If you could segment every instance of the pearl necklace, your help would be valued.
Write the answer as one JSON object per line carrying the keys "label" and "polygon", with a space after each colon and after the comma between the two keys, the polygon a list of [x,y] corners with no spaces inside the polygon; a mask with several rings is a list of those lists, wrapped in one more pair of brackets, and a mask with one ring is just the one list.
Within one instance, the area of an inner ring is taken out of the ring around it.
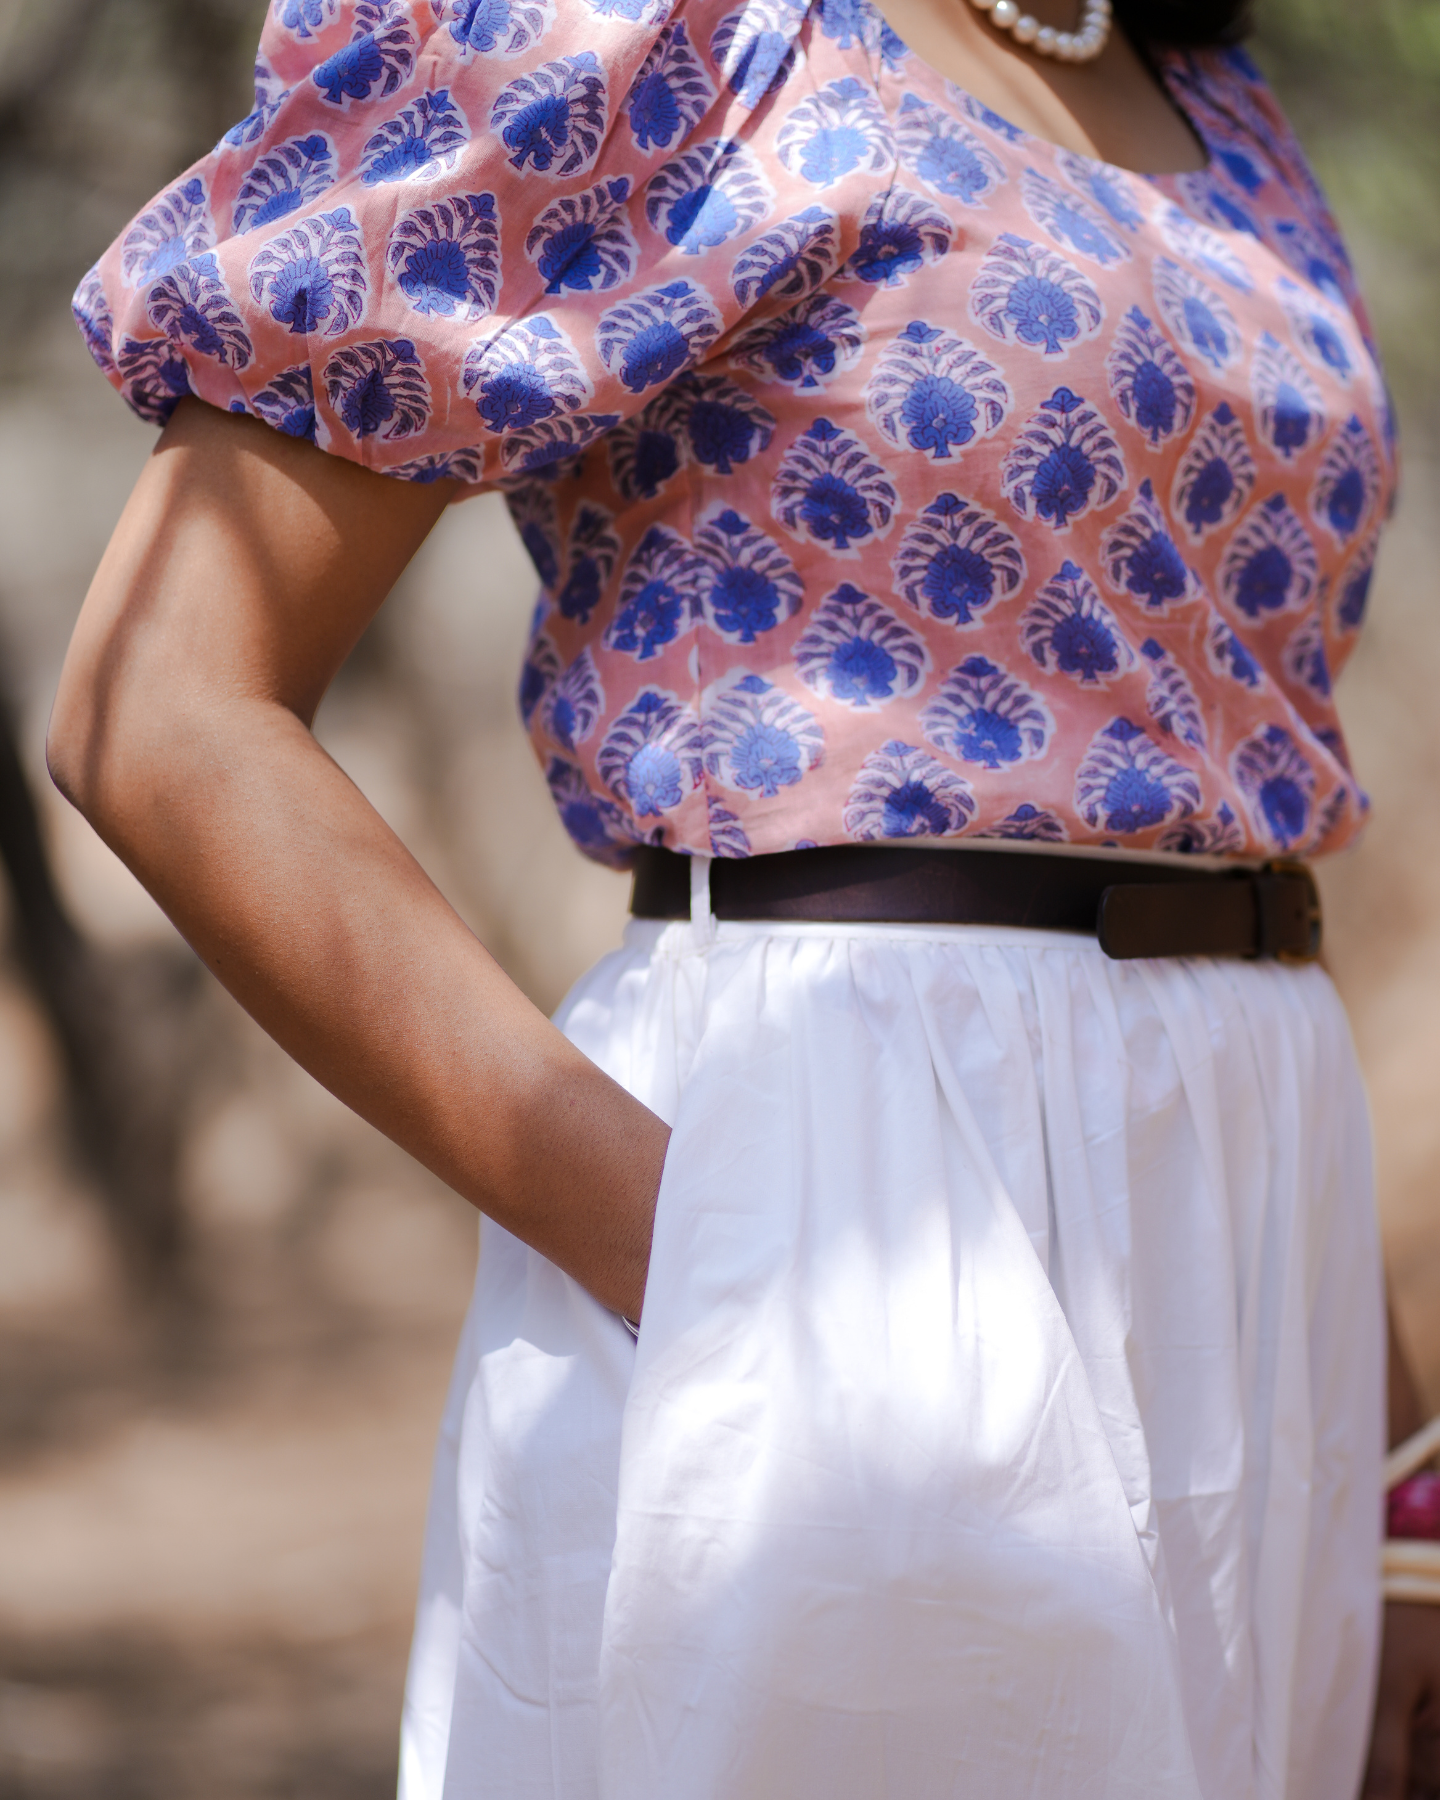
{"label": "pearl necklace", "polygon": [[1090,63],[1102,53],[1109,38],[1112,21],[1112,0],[1084,0],[1080,29],[1075,34],[1040,25],[1034,16],[1022,11],[1016,0],[970,0],[975,9],[988,14],[996,28],[1007,31],[1020,43],[1045,56],[1072,63]]}

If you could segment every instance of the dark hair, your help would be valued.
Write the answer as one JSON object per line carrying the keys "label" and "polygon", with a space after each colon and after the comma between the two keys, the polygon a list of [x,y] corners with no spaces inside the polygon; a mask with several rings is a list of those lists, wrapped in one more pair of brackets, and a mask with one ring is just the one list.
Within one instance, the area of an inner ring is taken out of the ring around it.
{"label": "dark hair", "polygon": [[1245,36],[1250,27],[1250,0],[1115,0],[1115,16],[1133,41],[1187,47],[1235,43]]}

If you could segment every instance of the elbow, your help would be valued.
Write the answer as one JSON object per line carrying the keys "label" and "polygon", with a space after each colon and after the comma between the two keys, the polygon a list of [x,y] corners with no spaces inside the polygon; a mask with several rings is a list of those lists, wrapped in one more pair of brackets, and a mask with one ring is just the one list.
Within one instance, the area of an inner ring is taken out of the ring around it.
{"label": "elbow", "polygon": [[78,678],[67,660],[48,724],[45,747],[46,763],[52,781],[66,799],[87,818],[91,816],[99,786],[92,750],[95,743],[93,696]]}
{"label": "elbow", "polygon": [[78,641],[72,645],[63,668],[47,731],[45,750],[49,776],[62,794],[107,841],[115,816],[128,810],[139,771],[140,725],[144,709],[136,707],[128,674],[112,670],[106,679],[107,659],[89,656]]}

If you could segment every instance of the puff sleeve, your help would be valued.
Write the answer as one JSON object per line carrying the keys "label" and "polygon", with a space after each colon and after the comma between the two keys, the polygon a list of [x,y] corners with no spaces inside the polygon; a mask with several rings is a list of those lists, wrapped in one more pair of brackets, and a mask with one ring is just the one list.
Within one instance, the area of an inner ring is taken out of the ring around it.
{"label": "puff sleeve", "polygon": [[[761,285],[729,279],[734,256],[771,208],[766,173],[734,132],[734,111],[754,104],[755,45],[729,45],[741,79],[725,84],[726,18],[641,0],[272,0],[257,56],[255,106],[213,149],[137,216],[81,284],[74,310],[96,362],[139,415],[161,424],[187,392],[396,478],[490,484],[572,456],[699,361],[737,324]],[[716,271],[704,212],[714,193],[724,193],[725,268]]]}

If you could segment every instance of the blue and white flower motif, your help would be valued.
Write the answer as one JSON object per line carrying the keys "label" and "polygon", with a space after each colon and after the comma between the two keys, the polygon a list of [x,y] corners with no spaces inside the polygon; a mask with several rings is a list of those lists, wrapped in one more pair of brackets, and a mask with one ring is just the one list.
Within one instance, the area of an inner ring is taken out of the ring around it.
{"label": "blue and white flower motif", "polygon": [[638,819],[657,818],[678,806],[702,779],[702,737],[700,723],[694,712],[669,691],[647,687],[612,724],[599,750],[597,764],[601,777],[617,798],[627,802]]}
{"label": "blue and white flower motif", "polygon": [[1163,214],[1160,222],[1162,234],[1170,248],[1178,255],[1243,294],[1253,292],[1254,281],[1249,268],[1233,246],[1231,238],[1197,222],[1178,207],[1170,206]]}
{"label": "blue and white flower motif", "polygon": [[445,89],[424,92],[378,129],[364,145],[361,181],[366,187],[431,178],[454,167],[460,151],[470,136],[469,121]]}
{"label": "blue and white flower motif", "polygon": [[849,836],[861,841],[914,837],[937,838],[961,833],[974,816],[975,804],[970,784],[922,749],[892,739],[866,757],[845,802],[841,823]]}
{"label": "blue and white flower motif", "polygon": [[168,337],[138,340],[126,336],[116,357],[116,367],[122,379],[127,400],[140,417],[155,425],[162,425],[169,419],[180,399],[191,392],[188,368],[183,356]]}
{"label": "blue and white flower motif", "polygon": [[568,834],[583,852],[601,862],[614,862],[620,852],[632,846],[636,840],[636,832],[619,808],[590,789],[580,767],[556,755],[546,768],[546,780],[561,820]]}
{"label": "blue and white flower motif", "polygon": [[628,280],[634,274],[640,251],[625,207],[630,191],[629,177],[622,176],[604,181],[587,190],[558,199],[537,217],[526,238],[526,252],[546,282],[545,292],[551,296],[567,289],[579,292],[606,291]]}
{"label": "blue and white flower motif", "polygon": [[733,643],[748,644],[798,612],[804,596],[804,583],[782,547],[737,511],[728,508],[707,515],[696,530],[695,546],[708,567],[702,582],[702,600],[706,622],[718,635]]}
{"label": "blue and white flower motif", "polygon": [[237,370],[245,368],[253,356],[253,345],[234,306],[214,254],[206,252],[181,263],[151,289],[145,304],[150,322],[174,341],[188,343],[195,352]]}
{"label": "blue and white flower motif", "polygon": [[248,269],[252,298],[268,304],[271,317],[297,335],[338,335],[358,325],[364,312],[368,286],[367,262],[360,230],[347,207],[312,216],[264,244],[251,261]]}
{"label": "blue and white flower motif", "polygon": [[1085,400],[1062,385],[1033,414],[1015,440],[1001,470],[1002,491],[1022,518],[1034,517],[1057,532],[1067,532],[1073,520],[1110,505],[1125,486],[1126,472],[1121,450],[1102,414]]}
{"label": "blue and white flower motif", "polygon": [[1067,560],[1042,588],[1020,618],[1021,642],[1045,672],[1066,674],[1085,686],[1103,685],[1126,672],[1135,663],[1135,653],[1089,576],[1074,562]]}
{"label": "blue and white flower motif", "polygon": [[169,190],[135,220],[121,243],[121,273],[126,286],[137,287],[159,280],[187,259],[212,248],[216,238],[203,180],[197,176],[186,179]]}
{"label": "blue and white flower motif", "polygon": [[1118,835],[1139,832],[1191,814],[1201,805],[1201,786],[1195,774],[1164,751],[1138,724],[1119,716],[1095,734],[1077,771],[1075,794],[1076,809],[1089,825]]}
{"label": "blue and white flower motif", "polygon": [[553,591],[558,584],[562,549],[558,528],[557,511],[553,489],[549,484],[537,481],[517,487],[506,495],[507,511],[546,591]]}
{"label": "blue and white flower motif", "polygon": [[718,310],[706,289],[683,279],[641,291],[605,311],[596,328],[596,346],[604,364],[632,394],[666,381],[703,355],[720,333],[722,322]]}
{"label": "blue and white flower motif", "polygon": [[246,174],[240,186],[231,218],[236,234],[272,225],[324,193],[336,180],[337,166],[333,145],[325,135],[316,133],[282,143],[259,158]]}
{"label": "blue and white flower motif", "polygon": [[540,706],[542,722],[548,735],[565,749],[573,750],[592,735],[604,711],[605,697],[591,649],[588,645],[549,688]]}
{"label": "blue and white flower motif", "polygon": [[283,88],[265,57],[258,54],[254,66],[254,94],[251,112],[224,133],[221,142],[238,148],[255,142],[262,138],[291,90]]}
{"label": "blue and white flower motif", "polygon": [[907,277],[920,271],[927,264],[939,263],[949,250],[955,228],[948,216],[931,202],[905,189],[891,186],[874,197],[867,207],[857,246],[841,272],[841,279],[891,287],[906,285]]}
{"label": "blue and white flower motif", "polygon": [[431,413],[430,394],[420,357],[410,339],[392,339],[346,345],[335,352],[325,366],[323,376],[330,403],[349,432],[358,439],[376,436],[388,442],[415,435],[425,427]]}
{"label": "blue and white flower motif", "polygon": [[1324,238],[1309,225],[1298,220],[1278,221],[1272,228],[1272,239],[1291,266],[1337,307],[1349,309],[1345,278],[1348,274],[1343,251],[1337,242]]}
{"label": "blue and white flower motif", "polygon": [[896,124],[896,144],[901,161],[932,193],[940,197],[956,199],[968,206],[980,205],[1006,178],[1005,166],[993,150],[950,113],[908,91],[902,97]]}
{"label": "blue and white flower motif", "polygon": [[[1343,734],[1336,724],[1328,725],[1317,723],[1309,727],[1310,735],[1338,766],[1350,773],[1350,761]],[[1363,797],[1362,810],[1368,810],[1368,797]],[[1327,810],[1334,802],[1334,796],[1326,804]]]}
{"label": "blue and white flower motif", "polygon": [[1060,147],[1054,152],[1056,164],[1069,181],[1105,212],[1113,222],[1132,233],[1143,223],[1144,216],[1137,206],[1130,180],[1124,171]]}
{"label": "blue and white flower motif", "polygon": [[1254,733],[1237,748],[1231,758],[1231,771],[1237,786],[1245,797],[1258,831],[1271,846],[1284,853],[1304,840],[1313,802],[1316,780],[1315,771],[1288,731],[1274,723]]}
{"label": "blue and white flower motif", "polygon": [[569,533],[566,578],[556,598],[561,615],[582,625],[587,623],[612,575],[622,547],[611,516],[605,509],[583,501],[576,511]]}
{"label": "blue and white flower motif", "polygon": [[710,54],[727,85],[744,107],[754,110],[768,94],[787,80],[796,62],[795,38],[805,15],[805,7],[786,0],[748,0],[745,5],[723,17],[710,39]]}
{"label": "blue and white flower motif", "polygon": [[707,805],[711,855],[716,857],[743,858],[752,854],[750,842],[736,814],[727,809],[714,794],[707,794]]}
{"label": "blue and white flower motif", "polygon": [[821,31],[843,51],[856,46],[872,55],[882,56],[889,72],[895,73],[909,54],[908,48],[869,0],[819,0],[818,17]]}
{"label": "blue and white flower motif", "polygon": [[1173,491],[1173,513],[1181,518],[1192,541],[1198,542],[1211,532],[1229,525],[1240,513],[1255,485],[1257,471],[1242,422],[1223,400],[1201,425],[1178,466]]}
{"label": "blue and white flower motif", "polygon": [[1030,217],[1062,245],[1105,269],[1132,258],[1130,247],[1118,234],[1111,219],[1095,205],[1028,166],[1021,176],[1021,194]]}
{"label": "blue and white flower motif", "polygon": [[1290,682],[1307,689],[1322,700],[1331,698],[1333,684],[1322,626],[1319,618],[1313,615],[1304,620],[1291,635],[1282,651],[1282,668]]}
{"label": "blue and white flower motif", "polygon": [[997,599],[1008,599],[1020,589],[1027,568],[1017,537],[983,508],[948,491],[939,495],[907,526],[892,565],[895,592],[924,615],[960,628],[980,624],[982,613]]}
{"label": "blue and white flower motif", "polygon": [[498,433],[525,429],[558,413],[577,412],[592,391],[585,369],[567,335],[545,313],[514,321],[495,336],[478,340],[467,350],[460,382],[461,391],[472,397],[486,429]]}
{"label": "blue and white flower motif", "polygon": [[[1317,811],[1312,842],[1318,849],[1340,827],[1350,807],[1352,790],[1344,785],[1337,787]],[[1362,817],[1369,809],[1369,798],[1362,793],[1358,797]]]}
{"label": "blue and white flower motif", "polygon": [[817,720],[806,708],[761,676],[739,669],[713,686],[704,696],[705,769],[727,787],[773,799],[783,788],[795,785],[824,759],[824,734]]}
{"label": "blue and white flower motif", "polygon": [[592,11],[601,17],[614,17],[641,24],[657,23],[664,18],[670,9],[671,0],[585,0]]}
{"label": "blue and white flower motif", "polygon": [[732,271],[732,288],[737,300],[746,308],[772,293],[778,298],[797,299],[812,293],[834,269],[838,254],[837,218],[831,211],[817,204],[803,209],[747,245],[737,258]]}
{"label": "blue and white flower motif", "polygon": [[1158,449],[1162,443],[1187,431],[1194,416],[1196,389],[1188,369],[1171,344],[1138,306],[1131,306],[1118,328],[1106,362],[1107,379],[1124,418],[1143,434],[1150,449]]}
{"label": "blue and white flower motif", "polygon": [[272,11],[274,17],[283,28],[302,40],[319,34],[338,11],[340,0],[273,0]]}
{"label": "blue and white flower motif", "polygon": [[828,187],[855,170],[880,176],[893,168],[894,156],[890,124],[873,88],[848,75],[830,82],[789,111],[776,137],[776,150],[784,167],[817,187]]}
{"label": "blue and white flower motif", "polygon": [[1275,286],[1294,337],[1302,351],[1312,362],[1341,381],[1348,384],[1356,370],[1343,315],[1321,298],[1286,277],[1280,277]]}
{"label": "blue and white flower motif", "polygon": [[1108,584],[1118,593],[1130,593],[1148,608],[1157,610],[1201,596],[1201,583],[1182,558],[1168,530],[1168,521],[1154,497],[1152,485],[1147,477],[1123,518],[1109,528],[1101,544],[1102,567]]}
{"label": "blue and white flower motif", "polygon": [[1017,144],[1025,138],[1026,134],[1022,129],[1004,118],[966,91],[947,81],[945,85],[947,95],[969,118],[1009,144]]}
{"label": "blue and white flower motif", "polygon": [[307,362],[283,369],[251,397],[250,406],[254,413],[272,427],[284,435],[312,442],[316,442],[316,417],[311,366]]}
{"label": "blue and white flower motif", "polygon": [[114,327],[113,314],[98,269],[92,268],[82,280],[72,301],[72,313],[93,359],[105,373],[112,374],[116,368],[113,351]]}
{"label": "blue and white flower motif", "polygon": [[791,444],[778,469],[771,488],[772,513],[793,535],[840,556],[858,556],[858,544],[888,532],[900,499],[891,477],[857,436],[820,417]]}
{"label": "blue and white flower motif", "polygon": [[399,0],[356,0],[352,41],[321,63],[311,77],[326,103],[347,108],[351,100],[367,101],[378,84],[379,98],[391,95],[413,72],[417,42],[408,7]]}
{"label": "blue and white flower motif", "polygon": [[485,466],[484,451],[475,445],[444,452],[431,452],[395,465],[387,466],[384,472],[388,477],[412,481],[420,485],[429,485],[442,480],[456,480],[472,485],[480,483]]}
{"label": "blue and white flower motif", "polygon": [[883,604],[850,583],[843,583],[824,598],[793,648],[792,657],[801,680],[822,696],[860,710],[883,705],[918,688],[929,665],[929,655],[921,639]]}
{"label": "blue and white flower motif", "polygon": [[1222,372],[1239,358],[1243,344],[1241,333],[1228,304],[1217,291],[1171,258],[1157,257],[1154,264],[1153,281],[1156,300],[1166,323],[1183,348],[1204,359],[1217,371]]}
{"label": "blue and white flower motif", "polygon": [[644,662],[693,629],[699,611],[698,592],[704,569],[693,547],[668,526],[652,525],[628,560],[621,585],[618,609],[603,633],[604,646]]}
{"label": "blue and white flower motif", "polygon": [[605,439],[612,483],[627,502],[653,498],[688,461],[688,449],[671,398],[671,390],[667,387],[650,404],[615,428]]}
{"label": "blue and white flower motif", "polygon": [[677,19],[662,30],[637,76],[624,106],[635,147],[648,155],[656,149],[665,149],[700,123],[716,96],[714,86],[689,40],[687,23]]}
{"label": "blue and white flower motif", "polygon": [[771,210],[775,194],[753,153],[737,140],[714,138],[688,145],[656,173],[645,190],[645,214],[650,227],[685,254],[698,256],[759,223]]}
{"label": "blue and white flower motif", "polygon": [[675,435],[684,434],[688,459],[724,477],[769,446],[775,429],[775,418],[749,391],[721,376],[691,374],[678,378],[647,410],[654,422]]}
{"label": "blue and white flower motif", "polygon": [[1336,627],[1343,633],[1351,633],[1359,629],[1366,611],[1378,548],[1379,528],[1374,526],[1347,564],[1334,588],[1334,615]]}
{"label": "blue and white flower motif", "polygon": [[1068,842],[1068,833],[1064,824],[1057,815],[1047,809],[1038,808],[1030,803],[1022,803],[996,825],[974,834],[978,837],[1006,840],[1053,842]]}
{"label": "blue and white flower motif", "polygon": [[1226,801],[1221,801],[1212,819],[1182,821],[1168,828],[1156,842],[1156,849],[1180,854],[1203,855],[1234,855],[1245,850],[1245,834],[1233,810]]}
{"label": "blue and white flower motif", "polygon": [[867,335],[859,312],[826,292],[811,295],[790,311],[754,326],[735,342],[730,366],[748,369],[764,380],[780,381],[798,390],[817,390],[838,373],[846,372],[859,358]]}
{"label": "blue and white flower motif", "polygon": [[1352,416],[1337,432],[1322,460],[1310,498],[1312,515],[1343,545],[1349,542],[1367,521],[1380,492],[1380,467],[1374,444],[1358,416]]}
{"label": "blue and white flower motif", "polygon": [[552,415],[527,428],[506,432],[501,445],[501,461],[508,475],[558,478],[574,469],[590,445],[619,422],[620,415],[615,413],[595,414],[576,413],[568,415]]}
{"label": "blue and white flower motif", "polygon": [[1068,355],[1068,346],[1088,340],[1098,333],[1104,316],[1104,308],[1095,287],[1060,254],[1009,232],[1000,234],[983,259],[970,291],[970,311],[976,322],[1002,342],[1016,342],[1049,357],[1060,358]]}
{"label": "blue and white flower motif", "polygon": [[1268,332],[1261,335],[1252,364],[1250,380],[1261,437],[1279,457],[1288,461],[1315,440],[1324,429],[1324,404],[1320,391],[1296,357]]}
{"label": "blue and white flower motif", "polygon": [[386,256],[388,267],[412,310],[418,313],[474,322],[494,310],[501,283],[500,219],[492,193],[456,194],[404,215],[392,230]]}
{"label": "blue and white flower motif", "polygon": [[997,430],[1011,406],[1011,392],[995,367],[972,344],[937,326],[918,320],[910,322],[880,354],[866,389],[866,410],[884,437],[894,445],[923,453],[935,460],[949,460],[953,451]]}
{"label": "blue and white flower motif", "polygon": [[1313,544],[1300,521],[1282,494],[1277,493],[1254,508],[1232,538],[1221,565],[1220,583],[1223,599],[1252,621],[1269,613],[1303,606],[1313,595],[1318,577],[1318,561]]}
{"label": "blue and white flower motif", "polygon": [[1044,756],[1053,730],[1053,719],[1042,701],[1024,682],[983,655],[973,655],[951,670],[920,716],[921,729],[932,744],[956,758],[996,771]]}
{"label": "blue and white flower motif", "polygon": [[1174,736],[1202,753],[1207,748],[1207,735],[1202,708],[1192,683],[1179,665],[1155,638],[1149,638],[1141,645],[1140,652],[1150,665],[1151,671],[1146,693],[1147,711],[1163,733]]}
{"label": "blue and white flower motif", "polygon": [[1202,171],[1180,175],[1175,180],[1189,210],[1210,225],[1222,231],[1239,232],[1260,240],[1262,234],[1254,215],[1221,186],[1210,173]]}
{"label": "blue and white flower motif", "polygon": [[1250,690],[1257,691],[1265,687],[1265,678],[1258,661],[1223,619],[1215,618],[1207,629],[1206,654],[1209,665],[1216,673],[1229,677]]}
{"label": "blue and white flower motif", "polygon": [[1238,142],[1220,143],[1212,140],[1211,149],[1216,161],[1234,183],[1245,193],[1252,196],[1260,191],[1272,177],[1270,169],[1251,148]]}
{"label": "blue and white flower motif", "polygon": [[554,0],[431,0],[435,16],[444,23],[460,54],[492,55],[508,60],[525,53],[541,40],[554,20]]}
{"label": "blue and white flower motif", "polygon": [[528,166],[555,179],[583,173],[593,165],[605,134],[607,111],[606,81],[598,59],[592,51],[585,51],[546,63],[512,81],[502,89],[491,108],[490,127],[502,140],[512,166],[521,171]]}
{"label": "blue and white flower motif", "polygon": [[537,711],[561,673],[559,656],[552,641],[538,626],[528,646],[522,666],[517,698],[522,723],[528,731]]}

